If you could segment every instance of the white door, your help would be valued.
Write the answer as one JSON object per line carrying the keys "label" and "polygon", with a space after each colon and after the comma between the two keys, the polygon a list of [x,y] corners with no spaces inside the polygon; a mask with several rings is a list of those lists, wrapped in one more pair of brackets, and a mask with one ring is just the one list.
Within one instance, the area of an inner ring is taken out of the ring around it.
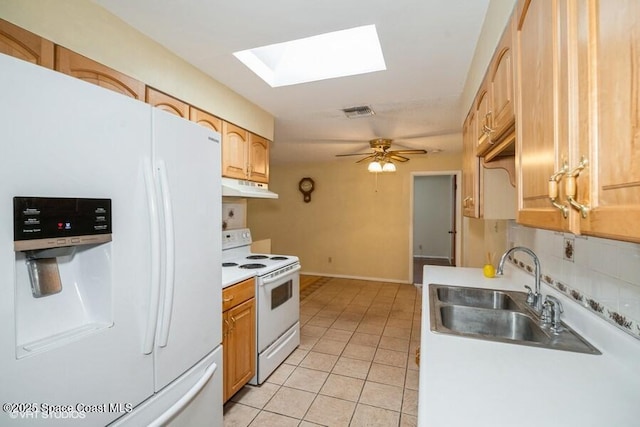
{"label": "white door", "polygon": [[193,366],[222,342],[221,313],[221,206],[220,135],[208,129],[160,110],[153,108],[154,170],[159,188],[159,203],[163,208],[162,228],[163,252],[160,309],[155,353],[156,369],[156,391],[160,389]]}
{"label": "white door", "polygon": [[[0,160],[0,281],[0,401],[37,404],[35,415],[19,414],[11,420],[7,413],[0,413],[0,425],[68,424],[70,417],[81,417],[77,404],[92,405],[120,402],[135,405],[153,393],[153,359],[142,352],[144,327],[149,289],[149,229],[141,158],[150,152],[151,130],[151,108],[145,104],[53,71],[0,54],[0,142],[2,149]],[[112,198],[113,241],[92,249],[97,256],[83,252],[61,266],[62,289],[60,293],[41,298],[32,296],[23,254],[13,252],[13,223],[12,200],[16,196]],[[102,425],[122,415],[119,411],[84,413],[86,425]],[[76,412],[64,410],[60,418],[46,418],[41,404],[71,405]]]}

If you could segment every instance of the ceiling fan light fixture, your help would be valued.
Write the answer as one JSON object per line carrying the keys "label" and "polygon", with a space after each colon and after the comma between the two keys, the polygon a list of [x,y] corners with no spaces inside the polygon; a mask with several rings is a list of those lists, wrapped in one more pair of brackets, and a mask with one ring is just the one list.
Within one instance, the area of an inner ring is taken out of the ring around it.
{"label": "ceiling fan light fixture", "polygon": [[396,166],[392,162],[388,161],[382,166],[382,171],[385,172],[396,172]]}
{"label": "ceiling fan light fixture", "polygon": [[370,162],[368,166],[368,171],[374,173],[382,172],[383,170],[383,168],[379,161],[373,160],[375,161]]}

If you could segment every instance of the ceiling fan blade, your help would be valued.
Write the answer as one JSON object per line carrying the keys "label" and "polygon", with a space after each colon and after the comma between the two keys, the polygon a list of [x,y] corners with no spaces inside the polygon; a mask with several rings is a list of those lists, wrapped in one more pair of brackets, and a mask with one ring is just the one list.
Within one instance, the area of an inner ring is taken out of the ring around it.
{"label": "ceiling fan blade", "polygon": [[401,162],[405,162],[410,160],[409,158],[401,156],[394,154],[389,154],[389,158],[390,158],[393,160]]}
{"label": "ceiling fan blade", "polygon": [[368,156],[361,159],[355,162],[358,163],[363,162],[369,159],[373,159],[377,156],[374,154],[372,154]]}
{"label": "ceiling fan blade", "polygon": [[370,154],[368,153],[351,153],[347,154],[340,154],[334,155],[337,157],[355,156],[365,156]]}
{"label": "ceiling fan blade", "polygon": [[427,151],[422,149],[412,149],[408,150],[393,150],[388,152],[388,153],[397,154],[427,154]]}

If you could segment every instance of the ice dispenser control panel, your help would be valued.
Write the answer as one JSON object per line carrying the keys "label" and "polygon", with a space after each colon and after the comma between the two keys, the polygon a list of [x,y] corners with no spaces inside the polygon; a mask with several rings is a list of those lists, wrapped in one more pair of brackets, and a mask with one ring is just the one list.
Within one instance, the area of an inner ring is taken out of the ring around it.
{"label": "ice dispenser control panel", "polygon": [[14,250],[20,251],[87,244],[103,243],[111,240],[112,222],[111,199],[79,198],[21,197],[14,197]]}

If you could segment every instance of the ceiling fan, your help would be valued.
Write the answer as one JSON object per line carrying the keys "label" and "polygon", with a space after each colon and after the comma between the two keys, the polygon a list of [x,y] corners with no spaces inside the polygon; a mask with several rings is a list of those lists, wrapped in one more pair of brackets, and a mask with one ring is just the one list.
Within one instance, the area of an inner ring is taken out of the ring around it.
{"label": "ceiling fan", "polygon": [[392,139],[381,138],[377,138],[369,141],[370,146],[373,151],[370,153],[359,153],[339,154],[335,157],[356,156],[364,156],[363,158],[356,161],[357,164],[371,159],[368,168],[369,172],[395,172],[396,168],[392,161],[403,162],[411,160],[403,155],[418,154],[427,154],[427,151],[423,149],[413,149],[391,150]]}

